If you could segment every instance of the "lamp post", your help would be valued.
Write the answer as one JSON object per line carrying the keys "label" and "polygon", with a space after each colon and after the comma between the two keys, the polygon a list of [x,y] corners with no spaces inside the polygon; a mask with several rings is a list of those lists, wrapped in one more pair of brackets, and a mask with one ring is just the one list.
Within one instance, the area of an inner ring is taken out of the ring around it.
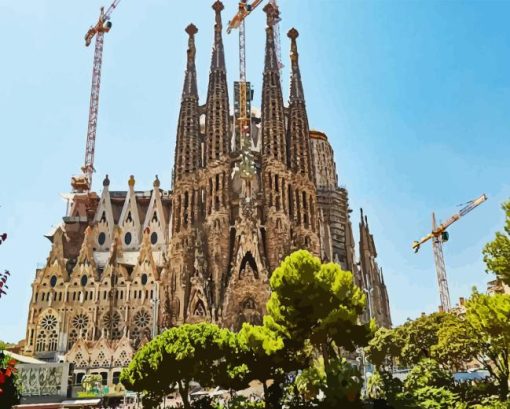
{"label": "lamp post", "polygon": [[[363,348],[360,348],[360,354],[361,362],[363,370],[363,380],[364,378],[363,387],[363,393],[366,397],[367,393],[367,375],[368,369],[371,369],[371,364],[370,366],[365,357],[364,350]],[[373,316],[372,308],[371,295],[374,289],[371,285],[367,288],[363,288],[363,290],[367,295],[367,303],[369,316],[368,317],[369,323]]]}

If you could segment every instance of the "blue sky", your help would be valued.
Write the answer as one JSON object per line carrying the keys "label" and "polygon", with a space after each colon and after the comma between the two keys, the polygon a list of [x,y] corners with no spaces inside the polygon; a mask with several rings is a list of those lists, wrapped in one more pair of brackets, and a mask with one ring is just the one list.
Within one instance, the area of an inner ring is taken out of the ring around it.
{"label": "blue sky", "polygon": [[[490,200],[451,228],[445,256],[452,301],[470,294],[473,284],[483,291],[490,277],[485,273],[480,249],[504,223],[500,203],[510,197],[510,75],[510,1],[402,1],[282,0],[282,54],[287,61],[289,43],[285,33],[294,25],[300,32],[298,47],[311,127],[326,131],[334,148],[340,182],[349,189],[355,234],[361,206],[365,210],[379,251],[378,261],[385,271],[394,323],[436,309],[439,301],[431,247],[427,244],[416,256],[410,249],[411,242],[429,231],[433,209],[442,220],[460,208],[455,206],[487,192]],[[10,236],[0,248],[0,269],[10,269],[9,294],[0,298],[0,339],[14,342],[24,337],[31,287],[37,265],[45,261],[50,247],[43,235],[64,216],[65,203],[58,194],[69,191],[70,176],[79,172],[84,155],[93,49],[84,47],[83,36],[97,17],[102,0],[0,0],[0,34],[3,56],[0,68],[0,230]],[[106,38],[96,155],[96,188],[106,172],[110,175],[111,189],[126,190],[129,174],[136,175],[138,189],[149,189],[157,173],[164,187],[169,189],[177,118],[185,64],[186,42],[185,26],[192,21],[198,26],[197,62],[201,102],[205,98],[213,32],[212,0],[123,0],[113,16],[113,28]],[[247,23],[247,73],[255,88],[254,105],[259,105],[265,33],[263,12],[257,9]],[[238,77],[237,33],[224,36],[230,83]],[[235,13],[237,1],[225,0],[224,23]],[[288,95],[288,64],[284,71],[284,93]]]}

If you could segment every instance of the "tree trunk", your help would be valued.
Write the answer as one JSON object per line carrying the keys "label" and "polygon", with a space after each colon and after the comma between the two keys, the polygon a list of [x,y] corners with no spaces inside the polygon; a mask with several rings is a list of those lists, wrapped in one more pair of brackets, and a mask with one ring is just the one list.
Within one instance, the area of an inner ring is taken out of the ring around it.
{"label": "tree trunk", "polygon": [[329,367],[329,357],[328,344],[329,343],[325,342],[321,345],[322,354],[324,362],[324,365],[326,372]]}
{"label": "tree trunk", "polygon": [[269,400],[268,389],[266,382],[266,380],[264,380],[263,382],[262,380],[264,395],[265,408],[268,409],[271,407]]}
{"label": "tree trunk", "polygon": [[191,405],[190,405],[188,393],[189,387],[189,385],[187,381],[179,381],[178,384],[179,393],[181,397],[183,403],[183,407],[186,409],[191,409]]}
{"label": "tree trunk", "polygon": [[500,386],[499,391],[499,397],[500,401],[505,402],[506,402],[509,391],[508,380],[509,382],[509,374],[501,374],[499,381]]}

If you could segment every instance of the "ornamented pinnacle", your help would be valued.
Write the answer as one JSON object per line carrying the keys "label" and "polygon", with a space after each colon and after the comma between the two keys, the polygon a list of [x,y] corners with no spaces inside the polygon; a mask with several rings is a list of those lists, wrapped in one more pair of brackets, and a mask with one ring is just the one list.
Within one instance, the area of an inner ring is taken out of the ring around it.
{"label": "ornamented pinnacle", "polygon": [[263,9],[263,10],[266,14],[267,18],[267,26],[272,28],[273,24],[274,25],[278,18],[279,13],[277,9],[270,3],[268,3]]}
{"label": "ornamented pinnacle", "polygon": [[287,35],[291,40],[291,59],[292,63],[297,63],[299,55],[297,49],[297,44],[296,40],[299,36],[299,32],[294,28],[290,29]]}
{"label": "ornamented pinnacle", "polygon": [[128,183],[129,187],[132,188],[135,186],[135,179],[133,175],[130,175],[130,177]]}
{"label": "ornamented pinnacle", "polygon": [[157,176],[156,174],[155,179],[153,183],[153,187],[158,188],[160,187],[160,181],[158,177],[158,174]]}
{"label": "ornamented pinnacle", "polygon": [[185,30],[187,34],[191,37],[192,37],[198,32],[198,28],[192,23],[188,25]]}
{"label": "ornamented pinnacle", "polygon": [[213,4],[212,8],[218,13],[220,13],[224,8],[224,6],[222,2],[218,0]]}

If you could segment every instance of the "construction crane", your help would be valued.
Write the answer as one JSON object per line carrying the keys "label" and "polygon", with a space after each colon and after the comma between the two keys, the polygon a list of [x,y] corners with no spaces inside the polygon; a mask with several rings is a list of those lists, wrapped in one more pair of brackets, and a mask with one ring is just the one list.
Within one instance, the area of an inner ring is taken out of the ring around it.
{"label": "construction crane", "polygon": [[447,228],[487,200],[487,196],[483,194],[479,197],[471,201],[457,213],[452,216],[443,223],[437,226],[436,222],[435,213],[432,214],[432,232],[417,241],[414,241],[412,247],[416,254],[419,250],[421,245],[432,239],[432,243],[435,265],[439,287],[441,307],[443,311],[450,311],[450,299],[447,280],[442,244],[449,240],[449,234]]}
{"label": "construction crane", "polygon": [[250,4],[247,3],[247,0],[241,0],[239,3],[239,9],[237,13],[231,21],[229,21],[227,29],[227,35],[234,29],[239,29],[239,58],[240,80],[242,82],[246,82],[246,64],[245,41],[245,20],[247,16],[261,4],[263,0],[255,0]]}
{"label": "construction crane", "polygon": [[[239,58],[240,80],[242,82],[246,81],[246,63],[245,40],[245,18],[261,4],[263,0],[255,0],[249,5],[246,0],[241,0],[239,3],[239,9],[237,13],[231,21],[229,21],[227,29],[227,35],[234,29],[239,29]],[[281,46],[279,26],[280,18],[278,17],[275,21],[273,27],[274,39],[278,63],[280,71],[283,67],[281,55]],[[271,0],[269,1],[278,11],[279,8],[276,0]]]}
{"label": "construction crane", "polygon": [[94,158],[99,100],[102,61],[104,41],[104,34],[110,31],[112,24],[110,20],[110,16],[121,0],[114,0],[105,13],[104,7],[101,8],[99,18],[96,24],[90,27],[85,36],[85,45],[88,47],[96,36],[92,76],[88,124],[84,165],[81,168],[82,174],[78,176],[73,176],[71,182],[74,192],[89,192],[92,186],[92,177],[94,170]]}
{"label": "construction crane", "polygon": [[[228,34],[234,29],[239,29],[239,63],[240,79],[234,83],[234,96],[235,104],[234,115],[236,119],[236,135],[239,137],[238,142],[238,147],[246,151],[250,142],[250,133],[251,103],[252,95],[250,83],[246,81],[246,51],[245,46],[246,42],[245,25],[246,17],[252,13],[264,0],[255,0],[248,5],[248,0],[241,0],[239,3],[239,10],[229,23],[226,30]],[[283,66],[281,63],[281,55],[280,38],[278,26],[280,19],[276,18],[273,24],[273,32],[278,65],[280,71]],[[270,2],[278,11],[278,6],[275,0],[270,0]]]}

